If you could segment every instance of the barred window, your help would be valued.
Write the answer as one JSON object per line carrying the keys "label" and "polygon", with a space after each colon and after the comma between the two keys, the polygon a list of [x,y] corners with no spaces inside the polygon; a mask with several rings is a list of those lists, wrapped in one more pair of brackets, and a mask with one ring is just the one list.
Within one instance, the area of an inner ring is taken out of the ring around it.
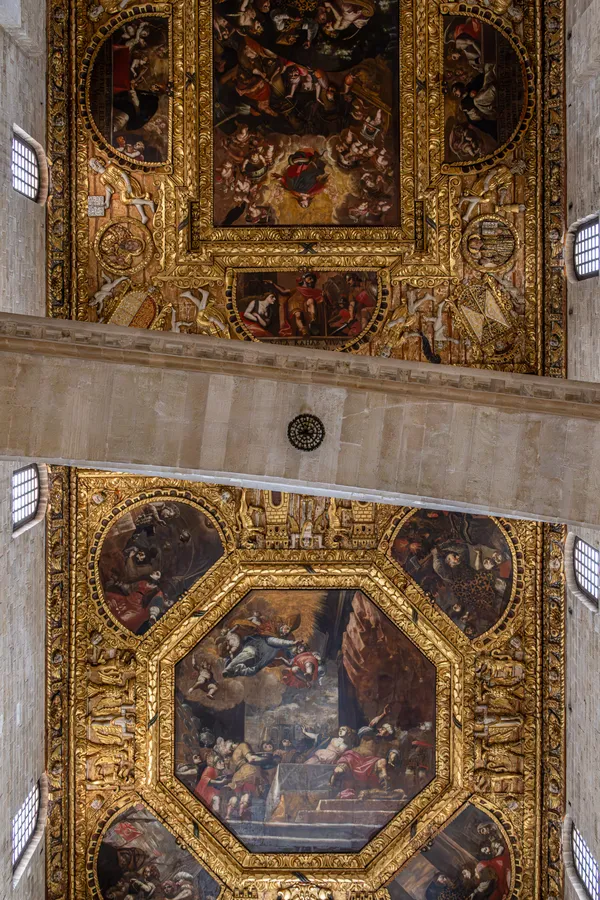
{"label": "barred window", "polygon": [[575,235],[574,250],[574,262],[577,278],[581,280],[598,274],[600,266],[600,221],[598,217],[590,221],[587,221],[578,228]]}
{"label": "barred window", "polygon": [[12,522],[14,531],[33,519],[36,515],[40,497],[40,478],[37,464],[32,464],[12,472]]}
{"label": "barred window", "polygon": [[576,870],[591,900],[600,900],[600,877],[598,864],[595,859],[577,828],[573,824],[572,831],[572,850]]}
{"label": "barred window", "polygon": [[578,588],[598,607],[600,598],[600,551],[590,545],[577,537],[574,544],[573,559],[575,576]]}
{"label": "barred window", "polygon": [[13,132],[11,164],[12,174],[12,185],[15,190],[32,200],[37,201],[40,193],[40,165],[36,151],[28,142]]}
{"label": "barred window", "polygon": [[40,804],[40,792],[39,783],[36,784],[30,792],[25,801],[12,820],[12,864],[14,870],[22,857],[29,842],[34,832],[38,816]]}

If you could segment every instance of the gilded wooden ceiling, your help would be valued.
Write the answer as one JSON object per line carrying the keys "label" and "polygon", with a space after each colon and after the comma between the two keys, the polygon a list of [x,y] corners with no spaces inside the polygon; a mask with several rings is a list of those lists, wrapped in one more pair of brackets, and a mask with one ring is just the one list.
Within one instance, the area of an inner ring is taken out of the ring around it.
{"label": "gilded wooden ceiling", "polygon": [[561,375],[563,370],[562,18],[560,0],[546,3],[541,31],[541,4],[494,0],[480,4],[383,0],[177,0],[138,4],[128,0],[75,0],[51,0],[49,146],[54,185],[49,234],[49,313],[131,326],[348,351],[399,358]]}
{"label": "gilded wooden ceiling", "polygon": [[[459,514],[55,468],[48,525],[48,767],[51,785],[47,888],[52,899],[171,900],[417,900],[562,896],[560,830],[563,811],[563,535],[561,527]],[[563,25],[561,2],[440,3],[436,0],[297,0],[175,0],[138,4],[127,0],[50,0],[48,151],[53,173],[48,232],[48,314],[139,327],[560,376],[564,375],[563,219]]]}
{"label": "gilded wooden ceiling", "polygon": [[337,900],[368,897],[396,900],[561,896],[560,825],[563,809],[563,623],[562,528],[529,522],[124,475],[56,468],[52,471],[48,571],[48,761],[52,799],[48,845],[48,883],[51,898],[194,900],[241,897],[269,900]]}

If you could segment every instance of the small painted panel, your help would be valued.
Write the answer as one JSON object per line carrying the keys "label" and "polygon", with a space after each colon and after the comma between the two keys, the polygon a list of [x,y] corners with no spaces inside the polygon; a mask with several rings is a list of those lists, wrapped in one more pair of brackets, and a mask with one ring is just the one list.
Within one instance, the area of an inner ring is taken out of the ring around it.
{"label": "small painted panel", "polygon": [[503,900],[510,895],[513,875],[508,840],[502,829],[492,817],[474,805],[470,804],[431,841],[415,854],[388,887],[391,900],[467,900],[471,898],[485,898],[489,900]]}
{"label": "small painted panel", "polygon": [[262,0],[253,4],[224,0],[214,3],[214,102],[215,225],[395,225],[399,224],[398,183],[399,147],[398,85],[398,4],[393,0],[345,0],[321,3],[315,0],[289,5]]}
{"label": "small painted panel", "polygon": [[435,777],[435,667],[361,590],[252,591],[176,666],[176,710],[175,761],[177,777],[253,852],[358,851]]}
{"label": "small painted panel", "polygon": [[177,898],[188,900],[216,900],[220,893],[220,886],[212,877],[143,804],[137,804],[117,815],[103,836],[98,853],[96,864],[97,878],[103,900],[132,900],[136,898],[156,898],[162,900]]}
{"label": "small painted panel", "polygon": [[526,85],[522,60],[507,36],[490,24],[478,18],[459,15],[443,17],[444,29],[444,72],[445,156],[446,162],[472,162],[489,156],[513,139],[525,114],[526,98]]}
{"label": "small painted panel", "polygon": [[249,337],[259,340],[319,347],[323,349],[343,349],[356,343],[368,332],[383,304],[376,271],[311,271],[304,272],[293,271],[265,272],[243,272],[236,276],[234,307],[235,318]]}
{"label": "small painted panel", "polygon": [[113,25],[111,32],[96,45],[85,84],[86,95],[84,101],[88,123],[103,142],[125,161],[136,166],[165,163],[169,156],[170,104],[171,86],[171,65],[169,39],[169,21],[167,17],[152,14],[138,17],[123,17]]}
{"label": "small painted panel", "polygon": [[429,510],[418,510],[404,521],[397,534],[392,549],[392,556],[467,636],[473,638],[490,629],[502,616],[511,597],[513,582],[513,562],[511,550],[504,533],[494,519],[486,516]]}
{"label": "small painted panel", "polygon": [[223,555],[223,548],[219,534],[210,518],[195,506],[183,502],[160,499],[134,507],[122,514],[111,527],[102,545],[99,562],[99,574],[105,603],[115,618],[124,626],[137,635],[144,634]]}

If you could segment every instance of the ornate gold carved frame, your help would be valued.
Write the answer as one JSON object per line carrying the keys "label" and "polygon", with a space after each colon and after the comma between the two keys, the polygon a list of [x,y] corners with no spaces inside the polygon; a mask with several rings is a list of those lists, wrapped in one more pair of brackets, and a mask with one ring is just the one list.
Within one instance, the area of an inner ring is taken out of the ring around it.
{"label": "ornate gold carved frame", "polygon": [[[254,509],[262,509],[266,520],[253,537],[263,548],[245,549],[248,539],[240,512],[240,491],[85,471],[69,478],[67,469],[55,468],[52,474],[52,500],[48,528],[48,768],[52,785],[48,846],[48,890],[53,900],[98,895],[96,857],[99,840],[118,811],[141,800],[224,887],[227,895],[273,898],[300,874],[338,898],[366,892],[385,898],[384,887],[404,863],[454,816],[466,800],[493,815],[509,840],[514,876],[514,896],[561,896],[560,824],[563,811],[563,612],[562,528],[523,522],[500,522],[514,554],[515,591],[503,618],[493,629],[470,642],[389,556],[395,535],[413,511],[368,504],[350,504],[344,512],[346,549],[290,550],[293,526],[282,527],[281,508],[271,505],[268,492],[250,492]],[[437,670],[437,778],[363,850],[353,854],[251,854],[173,776],[173,671],[175,663],[252,587],[360,588],[435,663]],[[94,556],[113,520],[123,510],[154,497],[177,498],[200,506],[211,516],[224,538],[226,556],[142,638],[125,631],[101,610],[101,600],[94,597]],[[116,765],[89,769],[99,748],[90,742],[89,698],[98,688],[89,682],[88,656],[96,647],[118,653],[109,671],[112,688],[135,717],[134,733],[103,751],[121,761]],[[508,673],[521,671],[522,725],[518,736],[489,744],[480,706],[506,694]],[[340,540],[340,532],[324,532],[325,546]],[[291,508],[284,494],[284,520]]]}

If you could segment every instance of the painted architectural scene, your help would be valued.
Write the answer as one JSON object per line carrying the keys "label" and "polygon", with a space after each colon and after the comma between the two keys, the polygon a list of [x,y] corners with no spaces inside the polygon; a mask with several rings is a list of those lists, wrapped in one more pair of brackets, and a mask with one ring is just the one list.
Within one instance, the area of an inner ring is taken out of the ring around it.
{"label": "painted architectural scene", "polygon": [[392,556],[464,633],[472,639],[488,630],[501,618],[511,597],[513,581],[513,558],[507,538],[494,519],[486,516],[429,510],[419,510],[404,521],[397,534],[392,549]]}
{"label": "painted architectural scene", "polygon": [[176,667],[175,765],[177,777],[253,852],[353,851],[361,848],[434,778],[435,769],[436,668],[362,591],[251,591]]}
{"label": "painted architectural scene", "polygon": [[143,804],[138,804],[117,815],[101,840],[96,863],[98,883],[103,900],[131,900],[135,898],[155,898],[159,900],[217,900],[221,890],[220,886],[187,850],[183,849],[174,837]]}
{"label": "painted architectural scene", "polygon": [[516,52],[506,37],[495,27],[480,19],[464,16],[444,16],[444,78],[446,134],[446,162],[471,161],[487,156],[511,140],[519,125],[524,111],[525,94],[523,65]]}
{"label": "painted architectural scene", "polygon": [[489,900],[504,900],[511,895],[512,873],[508,839],[493,817],[469,803],[464,810],[418,853],[414,855],[388,887],[391,900],[463,900],[485,898]]}
{"label": "painted architectural scene", "polygon": [[126,163],[137,165],[144,163],[161,163],[167,161],[169,150],[170,97],[172,93],[168,19],[164,16],[149,15],[124,19],[99,46],[92,66],[87,87],[87,109],[96,128],[109,146],[118,152]]}
{"label": "painted architectural scene", "polygon": [[377,273],[361,271],[342,273],[338,271],[320,272],[311,270],[304,272],[256,272],[239,274],[236,281],[235,304],[239,320],[248,334],[259,340],[315,346],[323,349],[341,347],[356,339],[368,329],[372,322],[380,303]]}
{"label": "painted architectural scene", "polygon": [[178,501],[166,501],[161,498],[133,508],[123,513],[112,525],[102,545],[98,566],[104,601],[113,616],[126,628],[138,635],[146,633],[217,560],[224,552],[219,534],[211,520],[198,507]]}
{"label": "painted architectural scene", "polygon": [[214,224],[230,226],[303,225],[393,225],[399,223],[397,182],[399,154],[398,86],[398,9],[395,0],[222,0],[213,8],[214,110]]}

